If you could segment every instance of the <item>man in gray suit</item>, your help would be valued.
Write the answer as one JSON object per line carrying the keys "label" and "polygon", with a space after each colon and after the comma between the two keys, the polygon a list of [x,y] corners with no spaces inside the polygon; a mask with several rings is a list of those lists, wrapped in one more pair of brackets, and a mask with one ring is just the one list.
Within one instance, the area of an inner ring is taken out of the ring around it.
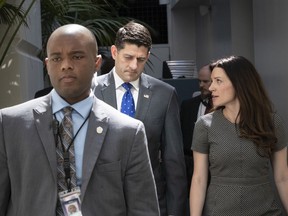
{"label": "man in gray suit", "polygon": [[[53,32],[48,41],[46,64],[51,81],[54,88],[48,95],[11,107],[0,110],[0,215],[13,216],[47,216],[68,214],[62,206],[57,194],[62,192],[60,188],[60,176],[59,169],[64,166],[65,180],[62,186],[68,186],[72,184],[72,178],[76,176],[76,187],[65,192],[65,199],[68,207],[71,203],[77,205],[77,211],[81,211],[83,216],[93,216],[97,215],[106,216],[118,215],[125,216],[159,216],[159,210],[155,185],[147,148],[147,142],[143,123],[120,113],[112,107],[95,97],[91,89],[91,84],[94,72],[100,67],[101,57],[97,53],[97,44],[94,35],[85,27],[73,24],[60,27]],[[65,162],[65,156],[69,149],[65,149],[62,142],[64,162],[58,158],[58,147],[59,143],[57,139],[60,128],[56,123],[64,118],[61,109],[68,106],[73,108],[72,115],[74,138],[68,148],[72,145],[74,149],[76,171],[71,168],[72,161],[68,158],[69,166]],[[74,192],[80,188],[79,203]]]}
{"label": "man in gray suit", "polygon": [[142,25],[134,22],[130,22],[117,31],[115,44],[111,48],[111,52],[112,56],[115,61],[115,66],[109,73],[96,78],[95,91],[96,96],[121,111],[122,98],[126,91],[122,86],[123,82],[132,84],[131,92],[136,110],[135,118],[140,120],[144,123],[147,136],[149,153],[156,184],[161,215],[163,216],[172,215],[183,216],[187,197],[187,186],[181,129],[180,125],[178,101],[175,89],[171,86],[157,79],[142,73],[149,57],[152,40],[149,31]]}

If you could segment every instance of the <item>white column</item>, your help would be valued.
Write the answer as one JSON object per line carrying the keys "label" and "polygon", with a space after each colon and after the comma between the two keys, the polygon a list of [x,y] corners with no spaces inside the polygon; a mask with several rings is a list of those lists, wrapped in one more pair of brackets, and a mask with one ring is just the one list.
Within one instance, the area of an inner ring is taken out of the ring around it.
{"label": "white column", "polygon": [[[43,76],[43,65],[42,60],[37,57],[42,49],[41,22],[40,0],[36,0],[27,17],[28,28],[22,25],[12,43],[3,63],[0,68],[0,108],[1,108],[21,103],[33,98],[36,91],[44,87]],[[7,44],[13,33],[16,27],[16,23],[10,30],[4,43]],[[6,25],[0,25],[0,38],[1,40],[7,27]],[[21,0],[8,0],[7,2],[11,4],[20,5]],[[25,12],[32,0],[25,0],[23,7]],[[2,56],[6,45],[0,49],[0,56]]]}

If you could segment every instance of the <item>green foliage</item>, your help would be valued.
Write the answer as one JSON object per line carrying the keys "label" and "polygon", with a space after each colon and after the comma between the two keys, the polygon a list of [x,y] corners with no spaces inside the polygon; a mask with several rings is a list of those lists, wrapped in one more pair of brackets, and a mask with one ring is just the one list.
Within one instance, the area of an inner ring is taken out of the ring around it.
{"label": "green foliage", "polygon": [[[134,20],[145,25],[143,22],[129,17],[122,17],[117,13],[121,8],[125,8],[124,0],[41,0],[41,13],[42,35],[42,58],[44,59],[46,52],[46,43],[51,33],[60,26],[71,23],[76,23],[87,27],[95,34],[99,46],[111,46],[114,42],[117,30],[131,20]],[[8,3],[4,0],[0,0],[0,24],[6,24],[7,28],[3,36],[0,41],[0,50],[5,52],[0,54],[0,64],[1,66],[10,46],[16,35],[21,25],[23,24],[27,26],[26,17],[36,0],[31,0],[26,10],[21,9],[25,1],[25,0],[21,1],[18,7]],[[12,31],[12,37],[7,38],[8,32],[10,36]],[[151,29],[147,24],[146,26],[151,30]]]}
{"label": "green foliage", "polygon": [[119,16],[118,12],[119,8],[124,7],[122,1],[110,0],[111,1],[104,0],[41,0],[42,18],[42,29],[43,47],[45,47],[48,38],[51,33],[57,28],[62,25],[71,23],[75,23],[83,25],[89,28],[95,35],[98,41],[99,46],[109,46],[113,44],[115,35],[119,27],[127,23],[131,18]]}
{"label": "green foliage", "polygon": [[[24,20],[24,23],[27,27],[27,25],[26,21],[25,23],[24,12],[21,7],[17,7],[11,4],[7,3],[3,0],[1,0],[0,3],[0,24],[4,24],[9,25],[11,24],[14,25]],[[22,0],[21,5],[25,2],[23,1]]]}

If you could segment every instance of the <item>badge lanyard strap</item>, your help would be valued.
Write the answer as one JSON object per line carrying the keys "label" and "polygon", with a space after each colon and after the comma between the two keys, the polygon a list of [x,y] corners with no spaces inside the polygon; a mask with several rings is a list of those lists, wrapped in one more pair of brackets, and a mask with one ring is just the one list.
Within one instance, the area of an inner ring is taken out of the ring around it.
{"label": "badge lanyard strap", "polygon": [[[70,163],[70,156],[69,158],[70,153],[69,150],[76,137],[88,119],[91,113],[90,111],[88,115],[77,131],[75,135],[72,139],[68,146],[67,150],[65,150],[65,147],[63,143],[62,138],[60,135],[58,128],[57,131],[57,137],[60,138],[60,141],[62,149],[64,162],[63,161],[63,166],[65,175],[65,179],[69,193],[71,190],[71,177],[70,170],[71,172]],[[56,117],[54,113],[54,117],[56,120]]]}

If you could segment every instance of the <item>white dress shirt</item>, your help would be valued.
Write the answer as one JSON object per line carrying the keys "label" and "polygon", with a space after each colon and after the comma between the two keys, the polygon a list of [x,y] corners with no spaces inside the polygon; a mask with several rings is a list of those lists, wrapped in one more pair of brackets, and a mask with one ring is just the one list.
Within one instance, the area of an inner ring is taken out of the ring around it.
{"label": "white dress shirt", "polygon": [[[117,108],[120,112],[122,100],[124,93],[125,95],[126,90],[122,85],[124,82],[118,75],[115,70],[115,66],[113,69],[113,74],[115,81],[116,96],[117,104]],[[135,111],[137,107],[137,103],[139,92],[139,78],[136,80],[129,83],[134,87],[131,88],[131,92],[133,96],[135,107]]]}

